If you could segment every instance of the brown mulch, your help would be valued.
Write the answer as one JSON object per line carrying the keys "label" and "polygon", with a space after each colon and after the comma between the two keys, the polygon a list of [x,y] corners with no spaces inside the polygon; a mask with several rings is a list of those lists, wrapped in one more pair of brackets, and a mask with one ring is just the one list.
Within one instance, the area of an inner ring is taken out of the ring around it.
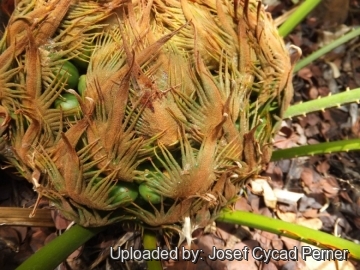
{"label": "brown mulch", "polygon": [[[272,189],[281,189],[303,194],[302,198],[292,204],[278,202],[275,208],[268,207],[262,195],[256,195],[251,186],[247,185],[244,192],[247,196],[239,197],[234,209],[249,211],[314,228],[350,240],[360,243],[360,151],[347,152],[286,160],[270,163],[263,175]],[[0,173],[0,225],[0,261],[0,269],[13,269],[28,257],[65,230],[70,223],[62,218],[57,211],[51,209],[46,201],[40,201],[40,208],[47,209],[43,216],[31,220],[29,226],[19,226],[27,219],[29,212],[14,212],[14,218],[10,221],[3,218],[1,214],[1,207],[31,208],[36,202],[36,194],[29,183],[18,176],[12,169],[2,166]],[[210,260],[206,255],[211,254],[214,246],[218,249],[242,250],[247,246],[250,250],[259,246],[265,249],[290,249],[295,246],[300,247],[300,242],[282,236],[244,227],[221,223],[217,223],[202,230],[195,231],[193,235],[195,239],[191,246],[193,250],[203,249],[205,260],[200,260],[195,264],[188,261],[164,261],[164,269],[205,269],[326,269],[360,269],[360,262],[352,261],[340,266],[332,262],[325,266],[318,266],[316,262],[273,260],[266,264],[249,256],[248,260]],[[360,87],[360,39],[356,38],[294,74],[293,83],[295,92],[293,103],[302,102]],[[331,141],[360,137],[360,126],[359,109],[357,104],[352,104],[285,120],[280,132],[275,138],[275,146],[280,149]],[[346,31],[360,24],[360,0],[324,0],[320,7],[304,20],[285,40],[300,47],[304,56],[308,55]],[[73,253],[58,269],[146,269],[146,263],[142,261],[129,262],[125,264],[110,258],[109,246],[133,246],[141,249],[141,237],[140,233],[116,224],[92,239],[85,245]],[[291,0],[273,1],[268,8],[275,18],[292,8],[293,4]],[[1,0],[0,25],[3,25],[11,6],[9,0]]]}

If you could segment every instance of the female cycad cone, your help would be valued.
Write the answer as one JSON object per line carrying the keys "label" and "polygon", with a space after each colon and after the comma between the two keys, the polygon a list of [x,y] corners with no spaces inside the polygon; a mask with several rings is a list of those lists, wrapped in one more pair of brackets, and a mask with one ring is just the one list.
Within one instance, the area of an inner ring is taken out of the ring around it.
{"label": "female cycad cone", "polygon": [[[128,219],[141,225],[176,228],[189,218],[195,228],[205,226],[221,209],[229,204],[246,180],[259,173],[271,158],[271,139],[292,96],[291,83],[291,63],[288,52],[271,19],[260,2],[253,0],[230,1],[170,0],[137,1],[121,0],[92,2],[88,1],[55,0],[47,1],[23,0],[17,5],[0,42],[0,115],[1,155],[32,183],[39,196],[47,197],[67,218],[85,226],[99,226]],[[74,84],[79,78],[75,65],[81,74],[77,90]]]}

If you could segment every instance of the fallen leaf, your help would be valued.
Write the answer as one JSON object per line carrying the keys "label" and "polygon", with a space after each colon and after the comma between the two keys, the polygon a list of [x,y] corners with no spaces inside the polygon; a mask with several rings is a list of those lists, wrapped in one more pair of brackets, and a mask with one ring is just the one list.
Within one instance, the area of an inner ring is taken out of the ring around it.
{"label": "fallen leaf", "polygon": [[316,166],[316,169],[319,173],[323,174],[327,174],[329,169],[330,169],[330,165],[327,160],[325,160],[321,162]]}
{"label": "fallen leaf", "polygon": [[276,214],[279,218],[280,219],[287,222],[293,223],[295,222],[297,217],[296,213],[288,212],[286,212],[276,211]]}
{"label": "fallen leaf", "polygon": [[321,121],[320,116],[319,118],[318,114],[310,113],[309,115],[308,113],[304,119],[305,121],[308,125],[313,126],[318,125]]}
{"label": "fallen leaf", "polygon": [[273,189],[273,192],[278,202],[281,202],[289,204],[296,204],[299,199],[305,195],[302,193],[297,193],[282,189]]}
{"label": "fallen leaf", "polygon": [[317,209],[309,208],[311,209],[307,209],[301,214],[306,218],[313,218],[318,217],[319,213],[318,215],[318,209]]}
{"label": "fallen leaf", "polygon": [[328,198],[332,198],[338,195],[340,188],[335,178],[331,176],[329,176],[329,177],[321,179],[320,182],[323,191]]}
{"label": "fallen leaf", "polygon": [[311,218],[299,217],[296,221],[295,223],[299,225],[300,225],[316,230],[320,230],[322,227],[322,221],[318,218]]}
{"label": "fallen leaf", "polygon": [[246,211],[250,211],[252,210],[250,205],[248,203],[245,197],[238,197],[235,203],[234,208],[236,210]]}
{"label": "fallen leaf", "polygon": [[264,197],[264,201],[267,207],[274,208],[276,207],[276,204],[277,200],[275,195],[267,180],[263,179],[252,179],[254,180],[250,180],[249,183],[251,187],[253,193],[258,195],[262,195]]}

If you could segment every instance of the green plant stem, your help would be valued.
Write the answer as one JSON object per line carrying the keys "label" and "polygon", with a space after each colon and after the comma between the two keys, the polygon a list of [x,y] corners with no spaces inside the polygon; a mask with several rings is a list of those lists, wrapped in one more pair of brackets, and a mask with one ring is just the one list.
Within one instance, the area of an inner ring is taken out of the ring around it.
{"label": "green plant stem", "polygon": [[[225,208],[220,214],[217,220],[220,221],[247,226],[276,234],[281,235],[323,248],[340,249],[346,249],[350,251],[350,256],[355,259],[360,260],[360,246],[350,241],[333,236],[329,234],[314,230],[298,225],[248,212],[240,211],[231,211]],[[91,238],[106,227],[94,228],[84,228],[76,224],[63,234],[59,236],[35,253],[16,269],[19,270],[53,270],[73,252]],[[153,231],[145,230],[143,239],[144,249],[152,250],[157,248],[156,234]],[[150,261],[148,264],[148,269],[157,270],[162,270],[161,261]]]}
{"label": "green plant stem", "polygon": [[[143,237],[143,243],[144,249],[149,250],[153,250],[157,248],[157,242],[156,233],[153,231],[146,229],[145,229]],[[148,269],[155,270],[160,270],[164,269],[162,267],[161,261],[157,260],[149,260],[151,261],[147,261],[147,263]]]}
{"label": "green plant stem", "polygon": [[360,261],[360,245],[354,243],[350,241],[322,232],[298,225],[252,213],[241,211],[237,211],[223,210],[217,220],[219,221],[247,226],[276,234],[281,235],[323,248],[328,249],[348,249],[351,257]]}
{"label": "green plant stem", "polygon": [[316,144],[312,145],[308,145],[273,151],[271,161],[275,161],[283,159],[289,159],[304,156],[311,156],[319,154],[323,154],[339,152],[345,152],[353,150],[360,150],[360,139],[352,139],[350,140],[345,140],[330,142]]}
{"label": "green plant stem", "polygon": [[306,0],[304,3],[299,6],[296,10],[279,28],[279,34],[283,37],[287,36],[310,12],[322,1],[320,0]]}
{"label": "green plant stem", "polygon": [[75,225],[36,252],[20,265],[16,270],[52,270],[56,268],[61,262],[65,261],[68,256],[87,241],[105,228],[106,227],[88,228],[84,228],[79,225]]}
{"label": "green plant stem", "polygon": [[357,89],[346,91],[333,95],[328,96],[298,104],[292,105],[287,109],[284,115],[284,118],[291,118],[295,116],[301,115],[305,115],[309,113],[337,106],[343,105],[347,103],[355,102],[359,103],[360,95],[360,88]]}
{"label": "green plant stem", "polygon": [[297,63],[294,68],[294,72],[296,72],[319,58],[325,54],[329,52],[339,46],[356,37],[360,35],[360,27],[356,27],[358,28],[354,29],[343,36],[335,40],[329,44],[321,48],[305,58],[304,58]]}

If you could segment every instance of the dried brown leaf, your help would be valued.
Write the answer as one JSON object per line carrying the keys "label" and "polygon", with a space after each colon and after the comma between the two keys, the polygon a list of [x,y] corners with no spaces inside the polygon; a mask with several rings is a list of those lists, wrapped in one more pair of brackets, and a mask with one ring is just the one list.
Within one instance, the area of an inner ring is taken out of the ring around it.
{"label": "dried brown leaf", "polygon": [[335,177],[333,177],[329,176],[320,180],[320,184],[322,187],[323,191],[325,194],[327,198],[333,198],[338,195],[340,188],[337,181]]}

